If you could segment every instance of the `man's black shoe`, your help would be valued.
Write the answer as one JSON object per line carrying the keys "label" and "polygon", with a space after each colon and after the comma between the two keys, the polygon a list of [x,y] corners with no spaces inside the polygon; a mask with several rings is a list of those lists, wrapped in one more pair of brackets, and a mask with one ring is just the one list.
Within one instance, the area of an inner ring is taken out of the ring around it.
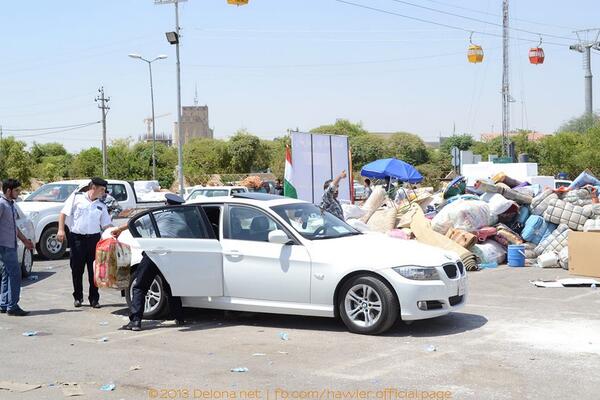
{"label": "man's black shoe", "polygon": [[82,301],[80,300],[74,300],[74,307],[76,308],[80,308],[82,305]]}
{"label": "man's black shoe", "polygon": [[101,308],[100,304],[98,303],[100,302],[93,302],[89,305],[93,308],[97,308],[95,309]]}
{"label": "man's black shoe", "polygon": [[176,319],[175,322],[177,326],[184,326],[186,323],[186,321],[182,319]]}
{"label": "man's black shoe", "polygon": [[7,314],[11,316],[26,316],[30,313],[19,308],[15,308],[17,309],[7,311]]}
{"label": "man's black shoe", "polygon": [[121,329],[126,330],[137,331],[141,331],[141,321],[131,321],[127,324],[122,326]]}
{"label": "man's black shoe", "polygon": [[3,308],[1,308],[0,311],[1,314],[3,314],[7,313],[7,310]]}

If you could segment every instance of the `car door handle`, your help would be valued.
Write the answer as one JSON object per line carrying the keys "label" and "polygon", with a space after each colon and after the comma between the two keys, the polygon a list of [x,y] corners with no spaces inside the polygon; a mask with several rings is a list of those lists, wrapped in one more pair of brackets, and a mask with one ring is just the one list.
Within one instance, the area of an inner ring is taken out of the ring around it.
{"label": "car door handle", "polygon": [[171,250],[163,248],[156,248],[158,249],[153,249],[149,251],[151,254],[162,255],[166,255],[171,253]]}
{"label": "car door handle", "polygon": [[237,250],[232,250],[228,252],[224,252],[224,255],[230,257],[234,258],[238,258],[242,257],[242,254]]}

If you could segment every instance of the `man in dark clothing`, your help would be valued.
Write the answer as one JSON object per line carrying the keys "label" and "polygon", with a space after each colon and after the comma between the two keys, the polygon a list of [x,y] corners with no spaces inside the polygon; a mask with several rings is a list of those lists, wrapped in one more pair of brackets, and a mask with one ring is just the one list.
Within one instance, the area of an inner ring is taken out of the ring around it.
{"label": "man in dark clothing", "polygon": [[346,178],[346,171],[344,170],[336,177],[332,180],[327,180],[324,184],[324,189],[325,191],[323,195],[322,200],[320,207],[324,210],[329,212],[343,221],[344,221],[344,217],[342,208],[340,203],[337,198],[338,196],[339,184],[340,180]]}
{"label": "man in dark clothing", "polygon": [[275,192],[274,194],[278,195],[283,196],[283,186],[280,179],[277,179],[276,182],[275,188]]}
{"label": "man in dark clothing", "polygon": [[14,203],[20,192],[20,182],[15,179],[7,179],[2,182],[2,189],[3,193],[0,197],[0,274],[1,278],[0,295],[0,313],[6,313],[12,316],[25,316],[29,313],[21,309],[18,304],[20,298],[21,282],[21,269],[18,262],[17,245],[17,238],[23,242],[28,250],[33,250],[34,244],[21,233],[16,224],[17,214]]}
{"label": "man in dark clothing", "polygon": [[[141,331],[141,321],[143,317],[146,295],[153,281],[159,273],[158,268],[144,251],[143,257],[136,270],[135,275],[135,282],[133,286],[129,317],[130,322],[122,327],[122,329],[136,331]],[[172,296],[170,289],[166,283],[166,294],[168,299],[170,312],[177,325],[184,325],[183,312],[181,298]],[[165,195],[167,205],[179,205],[185,203],[182,197],[172,194]],[[126,224],[113,230],[111,233],[113,237],[118,238],[121,233],[129,228]],[[160,224],[160,218],[170,218],[173,214],[165,212],[155,216],[157,224]],[[167,226],[169,221],[165,221]]]}

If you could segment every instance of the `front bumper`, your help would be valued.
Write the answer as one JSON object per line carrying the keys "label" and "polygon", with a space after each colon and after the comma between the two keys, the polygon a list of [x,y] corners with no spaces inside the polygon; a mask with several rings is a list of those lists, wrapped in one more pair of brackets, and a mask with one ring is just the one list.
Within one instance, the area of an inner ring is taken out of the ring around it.
{"label": "front bumper", "polygon": [[[460,270],[456,264],[449,263],[437,268],[440,280],[421,281],[405,279],[392,269],[380,271],[387,279],[393,287],[399,299],[401,316],[402,320],[417,320],[438,317],[463,308],[468,297],[468,281],[467,274],[465,269]],[[451,269],[451,265],[455,265],[456,273],[451,279],[444,268]]]}

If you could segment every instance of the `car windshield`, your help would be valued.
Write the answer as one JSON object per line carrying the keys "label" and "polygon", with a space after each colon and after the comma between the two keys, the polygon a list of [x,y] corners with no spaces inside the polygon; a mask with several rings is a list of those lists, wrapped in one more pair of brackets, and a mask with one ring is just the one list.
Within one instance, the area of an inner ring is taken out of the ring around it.
{"label": "car windshield", "polygon": [[343,221],[326,211],[322,211],[319,207],[309,203],[296,203],[271,207],[272,209],[301,235],[305,238],[311,240],[316,240],[329,239],[361,234],[361,233]]}
{"label": "car windshield", "polygon": [[211,197],[228,196],[229,194],[229,190],[225,189],[201,189],[197,190],[194,190],[190,195],[187,200],[192,200],[205,197]]}
{"label": "car windshield", "polygon": [[42,202],[64,202],[74,191],[78,189],[79,185],[75,184],[47,184],[42,186],[31,194],[23,201],[27,202],[31,202],[35,201]]}

